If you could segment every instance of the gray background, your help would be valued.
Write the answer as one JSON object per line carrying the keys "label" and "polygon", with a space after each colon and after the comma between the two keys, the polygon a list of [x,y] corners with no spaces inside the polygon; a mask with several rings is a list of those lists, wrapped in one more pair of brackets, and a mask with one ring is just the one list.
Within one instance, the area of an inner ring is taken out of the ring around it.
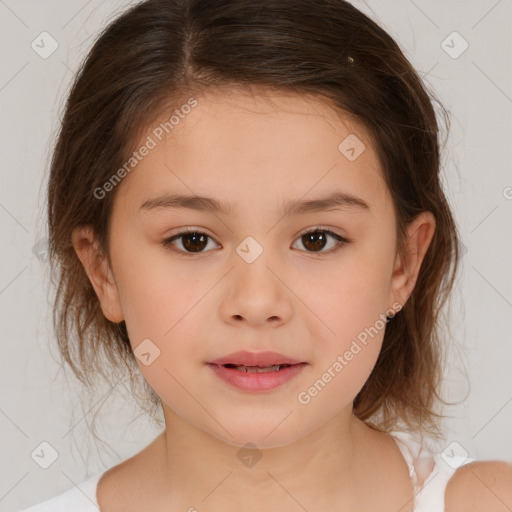
{"label": "gray background", "polygon": [[[111,389],[106,387],[101,401],[80,408],[77,404],[87,393],[59,368],[56,348],[53,343],[47,294],[48,271],[44,256],[45,218],[44,198],[49,156],[70,81],[101,27],[133,2],[90,0],[46,1],[0,0],[0,24],[2,65],[0,79],[2,167],[0,193],[1,264],[0,273],[0,305],[2,341],[0,415],[1,447],[0,510],[14,511],[58,494],[139,451],[161,432],[124,398],[127,389],[123,382]],[[511,144],[511,0],[447,1],[373,0],[353,3],[380,23],[398,42],[409,59],[452,114],[451,134],[443,159],[445,189],[453,207],[463,241],[462,269],[453,300],[450,324],[455,342],[450,342],[451,358],[445,378],[446,397],[461,403],[446,409],[444,448],[455,441],[474,458],[512,460],[512,374],[509,369],[512,353],[511,211],[512,207]],[[45,30],[59,43],[56,51],[44,60],[30,45]],[[30,455],[46,440],[59,455],[48,469],[41,468]],[[98,431],[105,445],[95,443],[86,430],[93,414],[98,412]],[[451,35],[456,30],[470,45],[464,53],[454,58],[462,43]],[[452,45],[451,56],[443,48]]]}

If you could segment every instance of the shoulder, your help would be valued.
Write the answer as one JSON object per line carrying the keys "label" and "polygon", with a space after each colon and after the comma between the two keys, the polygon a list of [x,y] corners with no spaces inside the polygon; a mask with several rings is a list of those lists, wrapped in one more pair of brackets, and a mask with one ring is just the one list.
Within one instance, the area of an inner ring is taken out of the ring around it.
{"label": "shoulder", "polygon": [[507,512],[512,510],[512,464],[502,461],[476,461],[464,465],[457,469],[447,484],[445,495],[445,512]]}
{"label": "shoulder", "polygon": [[73,510],[73,512],[99,512],[95,502],[95,493],[96,483],[99,476],[98,475],[80,484],[80,487],[76,486],[58,495],[25,509],[19,512],[53,512],[69,510]]}
{"label": "shoulder", "polygon": [[71,489],[54,497],[22,510],[19,512],[57,512],[63,510],[68,510],[72,508],[74,512],[98,512],[98,508],[92,500],[86,496],[84,496],[79,489]]}

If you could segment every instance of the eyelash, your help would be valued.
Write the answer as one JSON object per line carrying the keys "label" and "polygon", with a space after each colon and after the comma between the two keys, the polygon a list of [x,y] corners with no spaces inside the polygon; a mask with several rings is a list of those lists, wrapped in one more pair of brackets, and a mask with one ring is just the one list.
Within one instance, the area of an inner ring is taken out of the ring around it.
{"label": "eyelash", "polygon": [[[343,237],[332,231],[321,226],[317,226],[302,233],[295,239],[297,240],[308,234],[317,232],[326,234],[335,238],[337,242],[336,246],[326,251],[322,250],[318,251],[303,251],[312,254],[332,254],[338,251],[345,245],[351,243],[351,241]],[[197,229],[191,228],[187,228],[187,229],[176,234],[169,238],[165,239],[161,242],[163,246],[175,252],[188,256],[203,254],[209,251],[189,252],[179,249],[172,245],[173,241],[189,234],[206,235],[208,238],[214,240],[209,235]]]}

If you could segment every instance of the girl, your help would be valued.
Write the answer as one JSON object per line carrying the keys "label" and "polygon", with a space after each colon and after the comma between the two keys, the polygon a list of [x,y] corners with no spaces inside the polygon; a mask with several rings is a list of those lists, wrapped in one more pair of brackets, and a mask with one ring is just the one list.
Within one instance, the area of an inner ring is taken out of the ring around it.
{"label": "girl", "polygon": [[52,162],[48,193],[50,257],[58,282],[54,308],[56,333],[63,357],[83,382],[92,382],[93,369],[117,382],[127,368],[134,387],[140,374],[148,385],[148,401],[162,408],[166,429],[138,454],[30,511],[282,511],[498,511],[512,506],[512,467],[506,462],[478,462],[453,452],[431,453],[427,439],[439,437],[438,412],[441,353],[437,320],[455,279],[458,257],[458,231],[440,184],[440,154],[437,119],[429,93],[392,37],[345,0],[299,1],[295,0],[146,0],[127,11],[104,30],[89,54],[72,87]]}

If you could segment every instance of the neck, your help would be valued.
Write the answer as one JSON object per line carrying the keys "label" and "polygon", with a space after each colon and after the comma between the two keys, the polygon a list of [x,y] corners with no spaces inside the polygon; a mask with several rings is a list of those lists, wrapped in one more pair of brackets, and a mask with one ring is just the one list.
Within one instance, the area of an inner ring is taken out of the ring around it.
{"label": "neck", "polygon": [[298,510],[302,507],[307,510],[326,508],[342,496],[344,504],[357,503],[354,491],[358,475],[355,469],[362,466],[360,460],[365,433],[370,429],[348,411],[342,411],[328,422],[304,437],[284,446],[259,448],[247,444],[233,445],[191,425],[171,410],[163,408],[167,428],[155,441],[153,467],[161,468],[153,474],[158,483],[158,494],[168,496],[167,503],[188,510],[193,508],[213,510]]}

